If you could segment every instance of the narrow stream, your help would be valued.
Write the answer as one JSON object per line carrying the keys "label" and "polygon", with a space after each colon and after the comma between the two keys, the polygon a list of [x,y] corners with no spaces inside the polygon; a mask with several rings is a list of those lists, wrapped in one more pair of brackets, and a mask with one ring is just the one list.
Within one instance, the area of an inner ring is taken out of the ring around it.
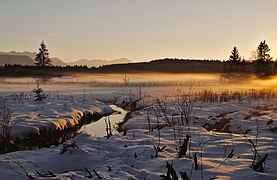
{"label": "narrow stream", "polygon": [[110,105],[110,107],[116,111],[116,112],[109,116],[104,117],[97,121],[89,124],[83,125],[79,131],[80,132],[84,132],[92,136],[100,137],[104,137],[104,136],[108,137],[112,135],[112,134],[116,134],[118,133],[116,129],[117,123],[122,122],[127,113],[128,112],[119,107],[114,105]]}

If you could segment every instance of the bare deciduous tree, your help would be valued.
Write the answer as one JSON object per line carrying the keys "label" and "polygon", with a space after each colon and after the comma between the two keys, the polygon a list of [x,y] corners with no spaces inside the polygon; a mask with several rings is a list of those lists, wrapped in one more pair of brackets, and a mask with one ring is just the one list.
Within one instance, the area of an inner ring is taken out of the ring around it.
{"label": "bare deciduous tree", "polygon": [[3,152],[7,152],[9,148],[9,146],[11,142],[11,131],[12,123],[11,118],[12,114],[12,110],[11,106],[7,104],[5,100],[1,99],[0,100],[0,125],[2,129],[2,133],[0,136],[1,148],[0,150]]}

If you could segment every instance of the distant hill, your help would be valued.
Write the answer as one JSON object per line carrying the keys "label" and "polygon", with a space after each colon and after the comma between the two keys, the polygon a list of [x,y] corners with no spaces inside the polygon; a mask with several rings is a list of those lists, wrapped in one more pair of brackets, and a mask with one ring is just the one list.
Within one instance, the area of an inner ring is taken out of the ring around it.
{"label": "distant hill", "polygon": [[[61,66],[72,65],[70,66],[78,65],[78,66],[82,65],[86,65],[89,67],[98,67],[103,65],[118,64],[131,63],[131,60],[129,60],[126,58],[122,58],[111,60],[111,61],[100,59],[91,60],[83,59],[68,63],[66,63],[60,59],[56,57],[52,58],[51,58],[53,66]],[[4,55],[19,56],[26,56],[30,57],[33,61],[35,59],[36,53],[34,52],[27,52],[29,51],[19,52],[12,51],[8,52],[0,52],[0,55]],[[24,65],[33,65],[34,63],[34,62],[31,64],[21,64]],[[14,56],[13,58],[15,58]],[[9,64],[8,62],[7,64]]]}
{"label": "distant hill", "polygon": [[67,64],[60,59],[55,57],[50,59],[52,60],[52,63],[55,67],[56,66],[66,66]]}
{"label": "distant hill", "polygon": [[102,66],[95,70],[98,72],[105,73],[123,73],[144,72],[151,72],[172,73],[188,73],[192,72],[201,73],[206,73],[213,72],[218,73],[222,72],[224,67],[224,63],[218,60],[200,60],[178,59],[172,59],[167,58],[163,59],[155,60],[148,62],[133,63],[123,64],[116,64],[106,65]]}
{"label": "distant hill", "polygon": [[34,61],[29,57],[25,55],[1,55],[0,53],[0,66],[5,66],[3,65],[8,64],[15,65],[13,64],[24,65],[33,65],[34,63]]}
{"label": "distant hill", "polygon": [[85,59],[81,59],[77,61],[68,63],[68,65],[74,66],[75,65],[87,65],[89,67],[98,67],[104,65],[117,64],[121,64],[130,63],[133,61],[126,59],[128,58],[118,58],[120,59],[115,59],[110,61],[106,60],[99,59],[89,60]]}

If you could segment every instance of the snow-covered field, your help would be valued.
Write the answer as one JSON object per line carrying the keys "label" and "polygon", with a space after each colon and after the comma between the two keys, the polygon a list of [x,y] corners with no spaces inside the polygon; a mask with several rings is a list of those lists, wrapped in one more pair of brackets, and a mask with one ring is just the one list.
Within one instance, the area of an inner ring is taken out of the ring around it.
{"label": "snow-covered field", "polygon": [[[167,163],[171,164],[180,180],[182,171],[191,179],[277,179],[277,108],[276,95],[266,99],[262,98],[250,99],[231,99],[226,102],[212,102],[192,101],[185,95],[176,95],[182,87],[172,89],[172,87],[142,88],[116,87],[64,87],[57,90],[53,87],[41,86],[49,97],[41,102],[35,101],[29,85],[15,90],[9,85],[12,90],[2,88],[0,95],[12,108],[12,121],[14,125],[11,132],[13,137],[22,136],[29,132],[39,133],[39,129],[44,128],[63,129],[74,125],[83,114],[88,112],[111,113],[112,109],[107,105],[113,103],[133,112],[128,113],[124,124],[119,128],[127,134],[125,136],[122,132],[109,137],[97,137],[82,133],[62,144],[48,148],[12,152],[0,156],[0,179],[18,179],[27,178],[26,173],[36,179],[97,179],[101,178],[106,179],[161,179],[160,175],[167,175]],[[264,172],[257,172],[250,167],[255,153],[257,157],[254,165],[267,154],[264,166]],[[178,157],[179,149],[187,135],[190,136],[184,156]],[[161,148],[167,146],[159,153],[153,146]],[[66,152],[61,151],[68,145],[74,145],[78,146],[68,147]],[[14,93],[18,95],[24,90],[24,97],[17,97]],[[42,174],[49,177],[41,177]]]}

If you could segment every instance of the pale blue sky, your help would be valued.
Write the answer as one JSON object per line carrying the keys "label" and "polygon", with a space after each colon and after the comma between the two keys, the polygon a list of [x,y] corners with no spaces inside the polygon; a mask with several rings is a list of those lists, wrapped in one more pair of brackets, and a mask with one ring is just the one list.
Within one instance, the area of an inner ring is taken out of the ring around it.
{"label": "pale blue sky", "polygon": [[249,57],[251,50],[255,50],[260,40],[266,40],[271,48],[271,55],[277,58],[277,0],[159,0],[44,0],[0,0],[0,51],[37,51],[42,40],[44,40],[50,52],[50,57],[58,57],[67,62],[83,58],[92,59],[111,59],[125,57],[135,61],[141,61],[167,57],[199,59],[227,59],[233,46],[237,46],[242,56]]}

